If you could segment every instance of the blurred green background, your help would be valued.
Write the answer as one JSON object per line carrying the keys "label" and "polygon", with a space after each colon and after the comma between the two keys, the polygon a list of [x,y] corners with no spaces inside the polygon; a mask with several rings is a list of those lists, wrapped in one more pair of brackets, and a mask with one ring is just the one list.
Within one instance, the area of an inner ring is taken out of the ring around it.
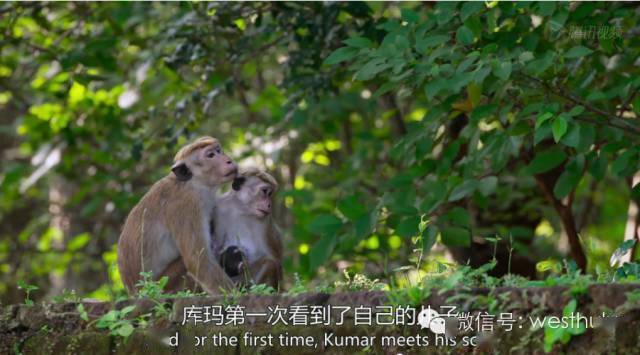
{"label": "blurred green background", "polygon": [[285,283],[291,285],[295,273],[312,285],[328,284],[341,278],[344,270],[400,286],[459,263],[478,266],[496,258],[495,276],[511,272],[535,278],[562,266],[562,259],[575,261],[577,267],[594,274],[610,272],[609,256],[626,239],[637,239],[640,156],[639,8],[635,3],[522,3],[500,2],[446,3],[286,3],[5,3],[0,6],[0,298],[5,303],[23,299],[18,281],[38,286],[34,299],[49,298],[74,289],[79,295],[108,300],[124,294],[116,267],[116,243],[126,215],[153,182],[165,175],[179,146],[202,134],[216,136],[239,165],[264,167],[281,182],[275,215],[285,237]]}

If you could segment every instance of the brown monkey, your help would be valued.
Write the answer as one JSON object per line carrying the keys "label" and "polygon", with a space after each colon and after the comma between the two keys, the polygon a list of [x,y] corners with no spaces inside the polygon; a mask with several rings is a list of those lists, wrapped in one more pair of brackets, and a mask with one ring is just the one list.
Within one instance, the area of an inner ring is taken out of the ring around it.
{"label": "brown monkey", "polygon": [[185,272],[168,269],[171,264],[177,261],[181,262],[191,278],[197,282],[204,290],[212,294],[220,293],[220,289],[233,289],[233,283],[220,266],[212,253],[210,223],[216,200],[217,190],[220,184],[230,181],[236,176],[237,168],[234,162],[224,154],[217,139],[209,137],[202,137],[180,149],[175,157],[172,172],[154,184],[133,209],[128,216],[118,243],[118,264],[123,283],[131,294],[135,291],[135,284],[141,278],[140,272],[151,271],[154,278],[169,276],[169,291],[178,288]]}
{"label": "brown monkey", "polygon": [[[277,189],[277,183],[273,177],[256,169],[251,169],[244,172],[234,180],[231,191],[218,198],[214,218],[211,223],[213,253],[217,256],[217,261],[231,279],[238,285],[244,285],[252,282],[258,284],[264,283],[277,289],[282,279],[282,245],[279,232],[270,217],[273,192]],[[181,259],[177,259],[164,270],[166,275],[186,276],[187,271]],[[182,288],[193,289],[194,285],[187,277],[177,277],[169,280],[168,288],[177,290]]]}
{"label": "brown monkey", "polygon": [[271,218],[272,202],[273,195],[277,188],[277,183],[273,177],[265,172],[253,168],[244,171],[234,179],[231,190],[217,199],[214,217],[213,249],[215,255],[219,255],[219,261],[227,273],[234,281],[242,283],[253,282],[257,284],[266,284],[277,289],[282,279],[282,244],[280,234]]}

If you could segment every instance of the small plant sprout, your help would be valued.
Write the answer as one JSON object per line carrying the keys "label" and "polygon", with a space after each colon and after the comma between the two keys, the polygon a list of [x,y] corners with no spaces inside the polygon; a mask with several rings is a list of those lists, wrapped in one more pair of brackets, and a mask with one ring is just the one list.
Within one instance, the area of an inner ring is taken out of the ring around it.
{"label": "small plant sprout", "polygon": [[134,330],[134,320],[128,319],[125,317],[136,308],[132,305],[126,307],[121,310],[112,310],[107,313],[97,320],[96,327],[100,329],[108,329],[111,335],[126,338],[132,334]]}
{"label": "small plant sprout", "polygon": [[33,291],[35,291],[39,289],[37,286],[28,284],[21,280],[19,281],[18,282],[18,288],[24,290],[25,294],[25,299],[24,301],[25,305],[29,306],[33,306],[34,304],[33,300],[30,298],[32,290]]}
{"label": "small plant sprout", "polygon": [[272,287],[268,285],[264,284],[258,284],[256,285],[251,285],[249,289],[249,294],[258,295],[267,295],[276,293],[276,290]]}
{"label": "small plant sprout", "polygon": [[378,279],[372,280],[366,276],[362,274],[356,274],[351,278],[346,268],[343,273],[346,281],[335,281],[335,287],[347,291],[377,291],[382,290],[386,288],[385,284],[380,283]]}
{"label": "small plant sprout", "polygon": [[75,290],[71,290],[63,289],[62,294],[53,297],[53,301],[56,303],[69,302],[78,302],[81,300],[80,299],[77,295]]}
{"label": "small plant sprout", "polygon": [[141,298],[147,298],[156,299],[164,297],[164,289],[168,282],[168,277],[164,276],[155,282],[153,279],[152,272],[141,272],[142,279],[135,285],[139,288],[138,295]]}
{"label": "small plant sprout", "polygon": [[495,237],[485,237],[486,240],[493,244],[494,247],[493,252],[493,260],[496,261],[497,249],[498,244],[501,239],[499,235],[495,235]]}
{"label": "small plant sprout", "polygon": [[82,303],[79,303],[76,308],[76,310],[79,314],[81,319],[85,321],[89,321],[88,314]]}
{"label": "small plant sprout", "polygon": [[306,286],[305,286],[298,273],[294,273],[294,283],[293,285],[287,292],[288,295],[295,295],[307,292]]}

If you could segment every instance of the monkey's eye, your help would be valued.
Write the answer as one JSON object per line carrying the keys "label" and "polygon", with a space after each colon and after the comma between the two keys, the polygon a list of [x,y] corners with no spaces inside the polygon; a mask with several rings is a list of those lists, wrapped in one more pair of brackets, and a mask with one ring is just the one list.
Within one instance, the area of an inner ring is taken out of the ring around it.
{"label": "monkey's eye", "polygon": [[219,155],[222,151],[221,147],[217,146],[219,147],[216,147],[216,151]]}
{"label": "monkey's eye", "polygon": [[271,190],[269,188],[265,187],[261,189],[262,193],[266,196],[271,196]]}
{"label": "monkey's eye", "polygon": [[215,152],[213,151],[209,151],[206,153],[206,157],[211,158],[213,158],[215,154]]}

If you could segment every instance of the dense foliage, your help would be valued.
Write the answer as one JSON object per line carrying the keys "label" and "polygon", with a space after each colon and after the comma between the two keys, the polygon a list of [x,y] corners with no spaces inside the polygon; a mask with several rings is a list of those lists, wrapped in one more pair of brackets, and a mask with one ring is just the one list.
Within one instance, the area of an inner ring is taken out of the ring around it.
{"label": "dense foliage", "polygon": [[113,298],[122,292],[115,264],[115,245],[125,215],[154,181],[168,172],[172,155],[181,144],[203,133],[220,138],[228,153],[242,164],[266,167],[282,184],[276,214],[285,235],[287,276],[296,272],[308,279],[328,270],[317,282],[333,281],[345,267],[391,283],[445,267],[452,260],[477,266],[497,258],[496,273],[515,272],[530,276],[561,267],[565,257],[586,272],[609,272],[609,256],[624,239],[625,227],[637,230],[640,186],[633,176],[640,170],[639,9],[634,3],[512,3],[508,2],[432,3],[115,3],[7,3],[0,6],[0,152],[0,221],[0,289],[3,299],[17,299],[16,283],[23,279],[55,296],[70,288],[95,297]]}

